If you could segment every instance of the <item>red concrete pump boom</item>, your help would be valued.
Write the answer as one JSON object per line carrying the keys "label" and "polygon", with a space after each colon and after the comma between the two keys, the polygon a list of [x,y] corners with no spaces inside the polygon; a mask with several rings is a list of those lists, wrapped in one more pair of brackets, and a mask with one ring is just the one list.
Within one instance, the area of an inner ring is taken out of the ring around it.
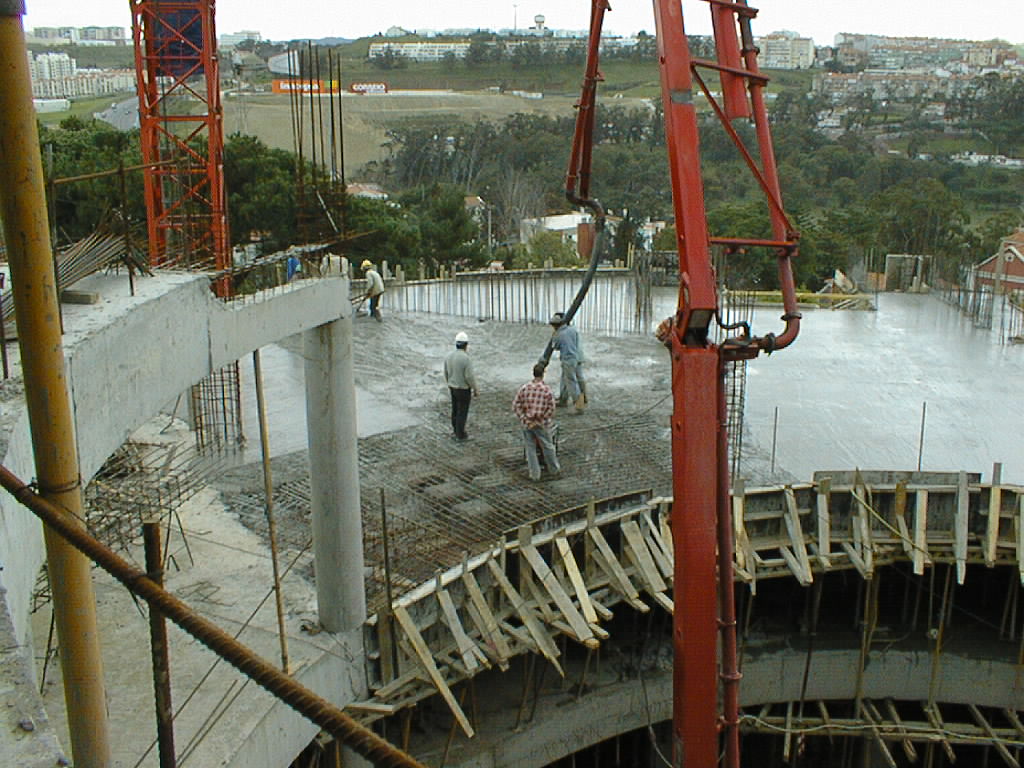
{"label": "red concrete pump boom", "polygon": [[[763,93],[767,78],[760,74],[750,23],[757,12],[742,0],[707,0],[712,14],[716,57],[714,61],[692,58],[685,33],[681,0],[654,0],[658,55],[679,256],[679,294],[677,311],[663,339],[671,351],[673,402],[671,428],[673,475],[674,612],[673,765],[682,768],[714,768],[723,754],[726,768],[739,768],[738,700],[739,686],[733,580],[733,532],[730,512],[724,374],[726,363],[780,350],[793,342],[800,328],[790,259],[797,255],[798,238],[783,209]],[[773,239],[715,238],[708,231],[700,163],[698,121],[695,101],[702,94],[746,162],[767,200]],[[722,323],[710,246],[721,245],[728,251],[757,246],[775,251],[783,303],[781,334],[754,336],[746,323],[729,326]],[[603,14],[610,9],[608,0],[592,0],[590,43],[566,186],[567,196],[575,204],[601,209],[589,196],[591,154],[598,69],[597,59]],[[731,125],[732,119],[751,119],[756,131],[758,162]],[[720,100],[711,92],[700,72],[717,70],[721,85]],[[712,323],[727,335],[716,343]]]}

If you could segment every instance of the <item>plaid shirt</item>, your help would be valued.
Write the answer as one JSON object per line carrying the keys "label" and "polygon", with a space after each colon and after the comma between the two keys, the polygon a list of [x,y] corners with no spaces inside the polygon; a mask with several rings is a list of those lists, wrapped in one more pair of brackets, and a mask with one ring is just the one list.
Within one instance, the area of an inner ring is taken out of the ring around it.
{"label": "plaid shirt", "polygon": [[535,379],[521,386],[516,395],[513,402],[513,411],[520,420],[525,428],[533,428],[550,423],[554,415],[555,409],[555,400],[551,389],[543,381]]}

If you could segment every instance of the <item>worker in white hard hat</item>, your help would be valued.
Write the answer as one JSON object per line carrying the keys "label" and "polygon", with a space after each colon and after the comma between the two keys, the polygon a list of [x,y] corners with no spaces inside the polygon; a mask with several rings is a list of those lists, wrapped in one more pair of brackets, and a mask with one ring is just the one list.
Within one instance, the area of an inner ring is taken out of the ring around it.
{"label": "worker in white hard hat", "polygon": [[369,298],[369,314],[381,323],[382,319],[379,307],[381,298],[385,290],[383,279],[370,260],[367,259],[362,262],[361,267],[365,274],[366,282],[366,292],[364,298]]}
{"label": "worker in white hard hat", "polygon": [[451,396],[451,421],[454,439],[461,441],[467,440],[466,426],[471,398],[477,394],[477,386],[470,357],[467,352],[469,338],[466,333],[459,331],[455,337],[455,350],[448,355],[444,363],[444,374]]}

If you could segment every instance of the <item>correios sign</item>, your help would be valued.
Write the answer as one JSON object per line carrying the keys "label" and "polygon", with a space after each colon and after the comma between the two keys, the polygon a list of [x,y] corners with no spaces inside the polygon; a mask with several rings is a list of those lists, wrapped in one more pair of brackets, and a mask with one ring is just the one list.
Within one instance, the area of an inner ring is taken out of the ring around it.
{"label": "correios sign", "polygon": [[383,94],[388,92],[388,85],[384,82],[352,82],[349,87],[349,91],[353,93],[368,94]]}

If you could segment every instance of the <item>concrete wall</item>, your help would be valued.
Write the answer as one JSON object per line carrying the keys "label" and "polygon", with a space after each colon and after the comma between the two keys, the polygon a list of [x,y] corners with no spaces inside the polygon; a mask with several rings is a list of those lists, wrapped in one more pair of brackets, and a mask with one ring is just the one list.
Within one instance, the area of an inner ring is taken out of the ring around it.
{"label": "concrete wall", "polygon": [[[136,281],[136,295],[131,297],[126,276],[96,276],[78,287],[101,294],[100,304],[64,307],[64,344],[83,481],[87,482],[127,437],[165,405],[204,377],[260,347],[351,314],[347,280],[338,278],[297,282],[257,300],[224,304],[213,297],[206,277],[185,274],[165,273]],[[35,582],[45,558],[41,525],[35,517],[6,494],[0,494],[0,667],[0,701],[6,702],[0,727],[0,751],[6,764],[30,767],[56,764],[59,748],[47,726],[36,690],[29,614]],[[0,385],[0,462],[26,482],[35,476],[27,417],[20,380],[13,379]],[[31,731],[17,725],[27,717],[35,723]]]}
{"label": "concrete wall", "polygon": [[[541,700],[532,722],[514,733],[509,722],[480,722],[476,740],[457,740],[447,764],[455,768],[516,768],[545,765],[623,733],[672,718],[672,671],[647,672],[643,681],[636,678],[596,688],[574,703],[567,703],[568,696],[549,696]],[[1017,668],[1014,663],[943,653],[935,699],[940,703],[973,703],[979,706],[1024,709],[1024,692],[1017,683]],[[927,701],[931,674],[931,656],[926,652],[891,651],[871,653],[864,674],[864,696],[870,699],[892,698],[898,701]],[[767,702],[800,701],[806,652],[786,649],[746,658],[741,685],[741,707],[753,707]],[[852,700],[856,695],[857,649],[831,650],[814,651],[806,700]]]}

